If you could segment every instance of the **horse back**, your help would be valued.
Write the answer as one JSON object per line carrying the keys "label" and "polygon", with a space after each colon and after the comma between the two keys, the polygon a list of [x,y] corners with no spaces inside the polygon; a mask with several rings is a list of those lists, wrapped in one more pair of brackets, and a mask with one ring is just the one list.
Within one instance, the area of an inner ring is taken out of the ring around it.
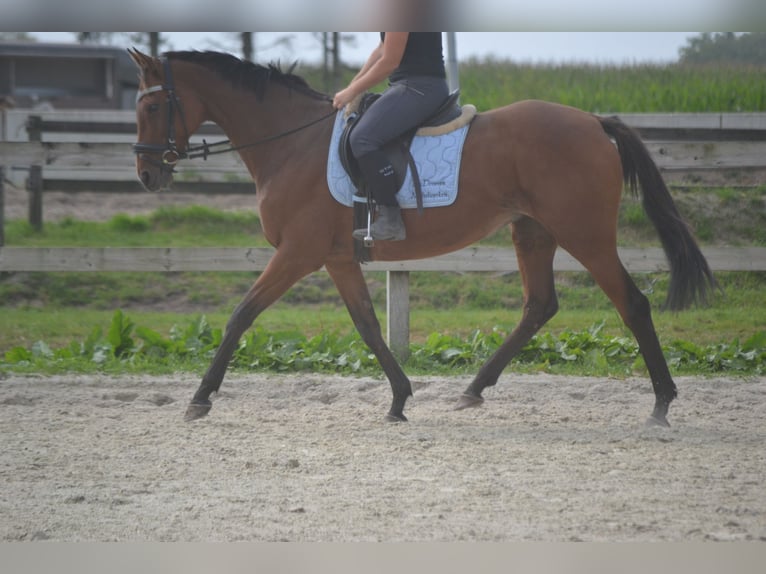
{"label": "horse back", "polygon": [[613,144],[603,129],[597,116],[574,107],[541,100],[523,100],[476,115],[464,147],[465,165],[482,165],[479,169],[496,171],[498,164],[519,175],[525,173],[537,173],[552,175],[554,171],[566,172],[572,170],[579,172],[584,168],[598,170],[605,163],[619,165],[619,157]]}

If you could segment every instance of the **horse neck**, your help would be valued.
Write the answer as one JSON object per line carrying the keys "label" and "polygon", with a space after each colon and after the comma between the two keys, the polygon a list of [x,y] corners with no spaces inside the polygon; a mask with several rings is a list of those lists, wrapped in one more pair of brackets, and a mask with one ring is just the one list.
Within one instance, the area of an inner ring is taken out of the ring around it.
{"label": "horse neck", "polygon": [[[208,115],[205,119],[215,122],[225,133],[235,147],[254,145],[240,150],[240,155],[252,174],[263,176],[270,172],[278,171],[281,165],[300,149],[317,144],[317,133],[328,134],[326,138],[329,144],[329,130],[318,131],[316,125],[291,135],[269,139],[296,129],[322,117],[331,111],[329,103],[297,92],[275,83],[269,86],[263,99],[259,100],[254,93],[231,87],[221,80],[207,84],[206,94],[199,93],[205,98]],[[331,127],[332,121],[321,122]]]}

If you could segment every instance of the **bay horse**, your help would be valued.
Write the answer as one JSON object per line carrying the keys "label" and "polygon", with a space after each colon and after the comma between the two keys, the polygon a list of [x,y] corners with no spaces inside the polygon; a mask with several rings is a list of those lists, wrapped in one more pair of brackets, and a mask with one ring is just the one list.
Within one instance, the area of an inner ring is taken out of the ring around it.
{"label": "bay horse", "polygon": [[[559,245],[584,266],[607,295],[637,340],[654,388],[655,404],[647,423],[668,426],[667,411],[677,392],[653,325],[649,303],[619,260],[616,244],[618,208],[624,188],[641,193],[644,210],[655,227],[670,264],[670,280],[667,307],[679,310],[704,299],[716,283],[705,259],[673,201],[657,167],[637,133],[615,117],[602,117],[559,104],[527,99],[475,115],[464,144],[457,199],[451,206],[426,209],[422,214],[405,209],[406,241],[376,242],[370,253],[373,260],[384,261],[425,258],[464,248],[506,225],[510,226],[525,297],[520,321],[458,399],[457,410],[482,404],[482,390],[495,384],[507,364],[558,310],[552,259]],[[209,146],[190,148],[189,137],[205,120],[218,124],[229,139],[229,151],[237,150],[255,182],[257,203],[265,237],[277,251],[231,315],[221,343],[184,415],[188,421],[205,416],[211,409],[210,395],[218,391],[239,339],[259,315],[300,279],[324,266],[336,286],[361,337],[374,354],[391,385],[393,400],[386,419],[405,422],[404,406],[412,391],[410,381],[385,343],[360,264],[354,257],[351,209],[333,200],[327,187],[326,166],[335,112],[330,97],[311,88],[303,78],[272,64],[264,67],[221,52],[171,51],[156,59],[133,49],[130,53],[141,78],[136,103],[138,142],[135,146],[137,175],[147,190],[157,191],[170,186],[176,161],[211,154]]]}

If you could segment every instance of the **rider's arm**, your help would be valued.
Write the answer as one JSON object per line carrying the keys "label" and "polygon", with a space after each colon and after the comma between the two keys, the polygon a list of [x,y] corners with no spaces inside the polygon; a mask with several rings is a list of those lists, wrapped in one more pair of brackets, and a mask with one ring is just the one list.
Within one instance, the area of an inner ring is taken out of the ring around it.
{"label": "rider's arm", "polygon": [[381,57],[383,53],[383,42],[380,42],[371,53],[365,63],[362,67],[354,77],[352,82],[365,75],[368,71]]}
{"label": "rider's arm", "polygon": [[388,78],[395,69],[400,65],[406,46],[409,32],[387,32],[383,42],[375,48],[365,64],[357,75],[346,88],[335,95],[333,103],[336,108],[341,108],[358,95],[368,90]]}

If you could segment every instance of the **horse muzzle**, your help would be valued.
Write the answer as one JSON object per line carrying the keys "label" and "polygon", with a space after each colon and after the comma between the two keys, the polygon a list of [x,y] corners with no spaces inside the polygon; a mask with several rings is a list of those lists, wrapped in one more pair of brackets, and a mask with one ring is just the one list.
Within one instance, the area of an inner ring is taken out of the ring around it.
{"label": "horse muzzle", "polygon": [[173,176],[175,163],[168,163],[164,161],[159,161],[149,156],[140,153],[137,157],[137,174],[139,179],[146,190],[153,192],[162,191],[170,188],[173,181]]}

